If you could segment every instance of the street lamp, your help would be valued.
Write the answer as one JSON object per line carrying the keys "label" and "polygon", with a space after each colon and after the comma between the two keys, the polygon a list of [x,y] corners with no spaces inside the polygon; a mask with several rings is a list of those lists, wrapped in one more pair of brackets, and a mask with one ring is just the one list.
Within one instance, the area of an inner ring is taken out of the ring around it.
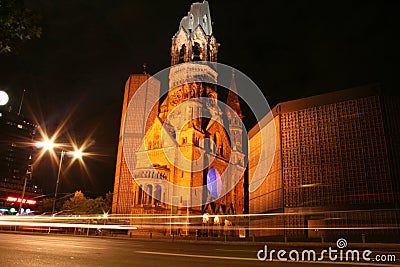
{"label": "street lamp", "polygon": [[219,217],[217,214],[214,218],[214,224],[215,224],[219,225],[220,221]]}
{"label": "street lamp", "polygon": [[106,224],[106,220],[107,220],[109,216],[108,212],[104,212],[102,218],[103,216],[103,224],[105,225]]}
{"label": "street lamp", "polygon": [[42,141],[37,142],[36,145],[37,148],[41,148],[45,151],[52,150],[57,146],[52,139],[44,138],[44,140]]}
{"label": "street lamp", "polygon": [[83,153],[81,150],[77,149],[73,150],[75,151],[67,152],[62,149],[61,151],[57,177],[55,190],[53,203],[52,210],[52,214],[54,214],[58,190],[61,172],[62,167],[63,159],[65,155],[66,154],[74,158],[75,159],[81,159],[83,155]]}
{"label": "street lamp", "polygon": [[215,228],[217,232],[217,236],[219,236],[219,229],[220,219],[218,215],[217,214],[214,218],[214,224],[217,225],[212,228],[214,228],[213,235],[215,235]]}
{"label": "street lamp", "polygon": [[[58,171],[55,190],[54,194],[54,198],[52,208],[52,213],[54,216],[59,184],[62,168],[63,161],[64,157],[66,154],[71,157],[75,159],[82,159],[83,155],[82,149],[78,149],[75,145],[73,145],[74,151],[65,151],[64,148],[61,151],[59,162]],[[49,139],[48,137],[44,137],[44,140],[36,143],[36,147],[38,148],[42,148],[44,152],[49,151],[55,155],[54,148],[60,146],[54,142],[55,137]]]}
{"label": "street lamp", "polygon": [[22,194],[18,212],[17,215],[19,214],[23,214],[22,209],[23,200],[25,196],[26,187],[27,183],[28,176],[31,176],[32,174],[31,163],[32,157],[30,154],[29,158],[29,162],[30,162],[27,170],[24,176],[24,182]]}
{"label": "street lamp", "polygon": [[59,182],[61,171],[62,164],[65,153],[65,152],[63,149],[61,152],[59,164],[58,168],[58,172],[57,177],[55,190],[53,204],[52,209],[52,213],[54,216],[56,200],[58,191]]}
{"label": "street lamp", "polygon": [[208,213],[204,213],[202,217],[202,219],[204,226],[204,230],[207,234],[208,237],[209,232],[208,234],[209,230],[208,232],[209,228],[208,230],[209,215]]}

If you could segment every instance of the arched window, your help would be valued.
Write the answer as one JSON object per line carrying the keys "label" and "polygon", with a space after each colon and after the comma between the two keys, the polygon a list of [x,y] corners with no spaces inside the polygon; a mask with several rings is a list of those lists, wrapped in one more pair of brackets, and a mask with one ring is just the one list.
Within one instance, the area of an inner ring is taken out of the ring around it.
{"label": "arched window", "polygon": [[153,186],[150,184],[149,183],[146,187],[147,198],[145,202],[145,204],[152,204],[152,194]]}
{"label": "arched window", "polygon": [[209,145],[210,147],[210,151],[211,153],[215,153],[216,151],[216,135],[212,136],[211,136]]}
{"label": "arched window", "polygon": [[195,43],[192,49],[193,53],[193,61],[200,61],[201,59],[201,47],[199,43],[195,42]]}
{"label": "arched window", "polygon": [[187,45],[183,44],[179,52],[179,58],[178,63],[182,63],[184,62],[184,58],[186,53],[186,46]]}
{"label": "arched window", "polygon": [[220,142],[220,138],[219,133],[215,133],[214,138],[214,139],[216,146],[219,146]]}
{"label": "arched window", "polygon": [[214,168],[210,168],[207,174],[207,188],[211,197],[214,199],[219,199],[217,198],[221,197],[222,189],[222,184],[221,177],[218,171]]}
{"label": "arched window", "polygon": [[219,154],[218,155],[222,154],[222,148],[221,150],[222,145],[222,142],[220,134],[217,131],[217,134],[216,132],[214,136],[215,148],[215,154]]}
{"label": "arched window", "polygon": [[142,203],[143,192],[142,185],[139,185],[138,198],[138,204],[141,205]]}
{"label": "arched window", "polygon": [[161,200],[162,193],[162,189],[161,185],[157,185],[155,191],[155,196],[154,194],[155,202],[156,203],[160,203],[162,199]]}

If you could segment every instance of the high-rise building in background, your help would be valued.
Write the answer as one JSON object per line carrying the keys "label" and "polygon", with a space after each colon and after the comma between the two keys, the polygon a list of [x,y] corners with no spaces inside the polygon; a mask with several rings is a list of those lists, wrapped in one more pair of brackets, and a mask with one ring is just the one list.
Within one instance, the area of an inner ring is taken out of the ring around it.
{"label": "high-rise building in background", "polygon": [[[208,2],[204,1],[200,3],[193,3],[187,16],[183,17],[180,23],[178,32],[172,37],[171,56],[171,66],[169,74],[169,90],[156,112],[156,116],[150,116],[143,139],[143,145],[139,150],[127,153],[122,146],[122,132],[136,127],[128,122],[129,118],[124,119],[126,108],[129,104],[130,96],[149,76],[133,75],[129,78],[125,92],[122,121],[126,124],[121,126],[120,143],[118,149],[117,169],[114,188],[113,213],[141,214],[192,215],[242,214],[244,210],[244,176],[241,177],[236,185],[224,195],[219,195],[219,191],[206,186],[210,180],[217,181],[230,164],[230,171],[243,173],[245,169],[245,162],[242,150],[242,123],[233,117],[232,109],[241,119],[241,111],[233,73],[231,89],[224,100],[231,109],[230,113],[218,105],[220,99],[217,85],[218,74],[214,64],[217,60],[218,44],[213,34],[211,17]],[[192,163],[182,167],[177,156],[178,151]],[[135,165],[129,170],[124,158],[136,157]],[[179,227],[170,230],[188,234],[189,230],[186,223],[185,229]],[[200,71],[205,82],[181,82],[195,80]],[[165,152],[176,146],[172,159],[167,157]],[[203,154],[211,156],[213,162],[207,162],[208,156],[203,157],[199,163],[197,159]],[[191,188],[203,186],[201,192],[190,192]],[[172,189],[167,183],[190,190]],[[141,110],[140,105],[145,102],[145,98],[139,103],[131,103]],[[182,64],[181,63],[202,62],[206,64]],[[178,110],[174,109],[181,104],[185,107]],[[226,177],[234,177],[235,173],[229,173]],[[159,95],[143,96],[144,97],[161,97]],[[208,166],[204,169],[198,170],[200,166]],[[204,203],[201,205],[193,205],[193,203]],[[130,223],[137,225],[134,221]]]}
{"label": "high-rise building in background", "polygon": [[34,146],[34,138],[36,134],[36,125],[20,114],[11,111],[6,109],[0,109],[0,209],[1,213],[10,214],[16,214],[21,206],[25,211],[29,209],[33,211],[33,205],[37,202],[31,198],[41,195],[41,191],[32,181],[32,154]]}
{"label": "high-rise building in background", "polygon": [[361,242],[363,236],[370,240],[382,241],[399,238],[399,227],[400,219],[399,208],[400,142],[399,99],[382,96],[380,85],[371,85],[280,103],[272,110],[273,118],[261,131],[256,127],[249,132],[251,151],[255,151],[249,160],[249,175],[253,175],[261,152],[257,151],[262,134],[268,134],[268,131],[276,131],[276,149],[272,166],[263,183],[258,189],[250,193],[250,213],[263,213],[269,216],[252,217],[250,227],[260,230],[253,231],[256,236],[285,236],[289,238],[330,238],[335,241],[338,237],[346,237]]}

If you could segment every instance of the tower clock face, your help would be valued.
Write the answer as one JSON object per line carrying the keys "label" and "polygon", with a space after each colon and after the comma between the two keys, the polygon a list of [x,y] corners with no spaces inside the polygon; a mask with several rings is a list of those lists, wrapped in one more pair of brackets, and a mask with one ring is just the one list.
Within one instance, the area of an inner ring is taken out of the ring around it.
{"label": "tower clock face", "polygon": [[0,106],[6,105],[8,102],[9,98],[7,93],[3,91],[0,91]]}

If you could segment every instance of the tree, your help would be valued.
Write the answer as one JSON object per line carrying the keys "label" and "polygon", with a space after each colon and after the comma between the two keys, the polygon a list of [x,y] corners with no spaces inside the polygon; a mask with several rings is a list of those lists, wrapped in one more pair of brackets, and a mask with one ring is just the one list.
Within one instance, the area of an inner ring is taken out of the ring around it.
{"label": "tree", "polygon": [[82,214],[87,213],[87,204],[88,200],[87,199],[81,191],[76,191],[73,197],[72,197],[68,200],[65,201],[62,207],[62,210],[69,210],[73,213],[78,214]]}
{"label": "tree", "polygon": [[68,200],[65,201],[62,207],[62,210],[70,210],[71,213],[76,214],[103,214],[104,212],[108,212],[110,205],[102,196],[100,196],[94,199],[88,198],[87,199],[81,191],[76,191],[73,197],[72,197]]}
{"label": "tree", "polygon": [[19,50],[22,44],[29,40],[40,38],[43,29],[38,25],[39,17],[30,10],[25,7],[22,0],[0,0],[0,54],[5,54],[12,53],[16,54]]}
{"label": "tree", "polygon": [[43,198],[41,202],[38,206],[35,212],[35,213],[39,215],[39,214],[48,213],[52,211],[53,202],[54,198]]}
{"label": "tree", "polygon": [[108,192],[107,194],[106,192],[106,197],[104,201],[104,212],[109,213],[111,211],[112,205],[113,194],[112,192]]}
{"label": "tree", "polygon": [[[66,199],[70,194],[64,197],[57,199],[56,206],[56,211],[62,211],[64,215],[65,213],[74,214],[88,214],[86,215],[109,213],[111,209],[112,201],[112,193],[110,192],[107,193],[105,199],[101,196],[99,196],[94,199],[90,198],[86,198],[84,194],[80,191],[76,191],[73,196],[66,200]],[[35,211],[36,214],[51,213],[53,204],[54,198],[44,198],[37,207]]]}

